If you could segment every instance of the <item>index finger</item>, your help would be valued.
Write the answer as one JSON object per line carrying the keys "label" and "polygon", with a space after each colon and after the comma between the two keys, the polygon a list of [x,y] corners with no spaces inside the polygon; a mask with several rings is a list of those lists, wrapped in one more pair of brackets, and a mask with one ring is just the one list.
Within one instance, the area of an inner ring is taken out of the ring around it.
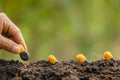
{"label": "index finger", "polygon": [[24,40],[21,32],[19,28],[6,16],[6,20],[5,18],[3,26],[4,31],[11,35],[13,40],[18,44],[22,44],[27,51],[27,48]]}
{"label": "index finger", "polygon": [[27,50],[27,48],[24,40],[21,32],[19,28],[17,27],[15,26],[17,25],[12,25],[15,27],[10,26],[12,27],[9,27],[9,32],[13,37],[13,39],[16,43],[21,44],[23,45],[26,50]]}

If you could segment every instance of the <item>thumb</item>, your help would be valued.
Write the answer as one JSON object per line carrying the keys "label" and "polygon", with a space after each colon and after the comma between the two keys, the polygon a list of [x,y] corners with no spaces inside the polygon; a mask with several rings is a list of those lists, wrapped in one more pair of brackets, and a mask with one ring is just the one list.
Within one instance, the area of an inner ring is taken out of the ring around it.
{"label": "thumb", "polygon": [[0,36],[0,48],[8,51],[13,53],[18,54],[20,52],[20,48],[18,44],[17,44],[13,41],[1,35]]}

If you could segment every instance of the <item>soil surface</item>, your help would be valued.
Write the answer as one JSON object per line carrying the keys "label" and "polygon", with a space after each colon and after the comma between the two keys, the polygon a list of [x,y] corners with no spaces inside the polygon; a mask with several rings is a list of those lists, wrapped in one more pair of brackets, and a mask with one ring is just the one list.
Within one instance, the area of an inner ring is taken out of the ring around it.
{"label": "soil surface", "polygon": [[82,63],[75,61],[64,61],[59,63],[53,64],[52,64],[47,61],[45,61],[43,60],[32,63],[26,64],[21,63],[18,61],[13,61],[0,60],[0,80],[120,80],[120,62],[119,60],[115,61],[110,61],[100,60],[95,62],[87,63]]}

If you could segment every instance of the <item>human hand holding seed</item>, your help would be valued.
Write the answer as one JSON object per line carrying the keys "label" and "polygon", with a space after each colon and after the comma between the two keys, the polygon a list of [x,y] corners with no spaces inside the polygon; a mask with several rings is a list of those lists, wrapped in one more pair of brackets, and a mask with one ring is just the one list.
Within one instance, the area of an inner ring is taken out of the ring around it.
{"label": "human hand holding seed", "polygon": [[27,49],[27,48],[24,40],[21,33],[19,28],[5,15],[7,14],[1,13],[0,14],[0,49],[3,49],[13,53],[19,54],[20,52],[20,48],[19,44],[22,44],[24,47],[26,51]]}

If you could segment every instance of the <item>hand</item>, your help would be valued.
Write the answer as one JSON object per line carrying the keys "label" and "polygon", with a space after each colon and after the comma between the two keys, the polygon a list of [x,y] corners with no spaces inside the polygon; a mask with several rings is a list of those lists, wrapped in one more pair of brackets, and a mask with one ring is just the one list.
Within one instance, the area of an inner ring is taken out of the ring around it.
{"label": "hand", "polygon": [[13,53],[17,53],[16,54],[20,52],[20,49],[19,44],[22,44],[23,45],[25,49],[27,49],[26,45],[21,33],[20,29],[3,13],[0,13],[0,49],[3,49]]}

